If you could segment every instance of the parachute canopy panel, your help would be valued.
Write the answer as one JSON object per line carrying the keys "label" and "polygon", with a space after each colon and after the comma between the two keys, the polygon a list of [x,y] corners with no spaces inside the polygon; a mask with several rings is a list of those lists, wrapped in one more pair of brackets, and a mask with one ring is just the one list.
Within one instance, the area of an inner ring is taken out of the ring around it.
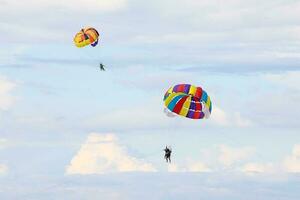
{"label": "parachute canopy panel", "polygon": [[210,98],[206,92],[200,87],[195,86],[188,84],[178,84],[168,89],[164,97],[164,103],[167,109],[174,113],[188,118],[195,119],[209,118],[210,115],[212,110],[212,104]]}
{"label": "parachute canopy panel", "polygon": [[99,33],[98,32],[95,28],[90,27],[86,28],[81,29],[81,31],[76,34],[74,38],[74,44],[78,47],[84,47],[88,45],[90,45],[94,47],[98,44],[99,37]]}

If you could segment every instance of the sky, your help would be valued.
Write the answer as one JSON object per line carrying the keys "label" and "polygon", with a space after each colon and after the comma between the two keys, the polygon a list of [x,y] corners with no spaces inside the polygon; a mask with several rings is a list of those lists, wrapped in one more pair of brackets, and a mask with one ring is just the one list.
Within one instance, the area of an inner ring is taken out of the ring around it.
{"label": "sky", "polygon": [[[300,0],[179,0],[175,1],[165,0],[140,1],[134,0],[23,0],[0,0],[0,35],[2,39],[0,51],[0,199],[21,200],[73,199],[144,200],[220,199],[225,200],[251,199],[266,200],[298,200],[300,196],[300,107]],[[211,98],[213,105],[211,118],[202,120],[191,120],[178,116],[169,118],[164,112],[163,96],[168,88],[179,83],[189,83],[203,88]],[[77,48],[73,43],[73,37],[83,27],[95,27],[101,33],[98,47]],[[163,159],[163,148],[167,145],[172,147],[172,164],[167,164]],[[106,66],[106,72],[98,71],[100,62]]]}

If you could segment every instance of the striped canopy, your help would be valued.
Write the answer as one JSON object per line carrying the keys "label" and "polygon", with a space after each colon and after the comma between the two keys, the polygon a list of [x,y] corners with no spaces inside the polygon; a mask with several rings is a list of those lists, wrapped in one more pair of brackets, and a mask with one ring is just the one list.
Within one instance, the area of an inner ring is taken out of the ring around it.
{"label": "striped canopy", "polygon": [[188,118],[195,119],[209,118],[210,115],[212,110],[212,104],[210,98],[204,90],[200,87],[195,86],[188,84],[178,84],[168,89],[164,97],[164,103],[168,110],[179,115],[183,116]]}

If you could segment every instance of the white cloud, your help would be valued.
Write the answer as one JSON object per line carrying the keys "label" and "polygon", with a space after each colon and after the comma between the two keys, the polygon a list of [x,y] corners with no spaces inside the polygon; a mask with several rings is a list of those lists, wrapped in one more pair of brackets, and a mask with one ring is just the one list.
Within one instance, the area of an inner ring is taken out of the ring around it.
{"label": "white cloud", "polygon": [[135,171],[152,172],[156,171],[152,164],[147,163],[144,161],[131,156],[127,152],[124,147],[119,145],[117,137],[113,134],[101,134],[91,133],[88,137],[85,143],[81,147],[79,151],[73,158],[69,166],[67,166],[66,173],[69,174],[100,174],[112,172],[126,172]]}
{"label": "white cloud", "polygon": [[207,166],[203,163],[198,161],[199,162],[194,162],[190,163],[187,167],[187,171],[192,172],[211,172],[212,170]]}
{"label": "white cloud", "polygon": [[224,145],[220,145],[219,148],[220,154],[218,158],[219,162],[220,162],[227,167],[229,167],[235,163],[248,158],[254,154],[255,150],[253,147],[246,147],[238,148],[234,148]]}
{"label": "white cloud", "polygon": [[248,163],[244,165],[241,170],[242,171],[248,174],[265,173],[270,173],[274,172],[274,168],[273,164],[269,163],[268,164],[256,163]]}
{"label": "white cloud", "polygon": [[213,107],[213,112],[210,117],[211,117],[211,120],[220,125],[225,126],[229,126],[230,124],[229,118],[228,117],[226,113],[220,108],[216,106]]}
{"label": "white cloud", "polygon": [[16,87],[16,84],[13,82],[8,80],[8,79],[1,77],[0,78],[0,110],[7,110],[8,108],[12,106],[16,99],[16,98],[11,95],[12,90]]}
{"label": "white cloud", "polygon": [[[184,164],[176,164],[172,163],[167,166],[167,170],[170,172],[212,172],[212,171],[216,172],[223,171],[229,168],[233,171],[238,172],[242,172],[247,175],[264,174],[277,174],[281,176],[285,174],[284,172],[300,173],[300,144],[296,144],[293,149],[292,153],[285,158],[282,165],[276,162],[243,162],[249,160],[250,157],[254,155],[255,151],[255,147],[246,147],[236,148],[230,147],[226,145],[218,145],[218,153],[210,153],[210,156],[214,159],[218,159],[219,162],[211,162],[209,167],[203,162],[187,160]],[[225,165],[225,169],[223,168]]]}
{"label": "white cloud", "polygon": [[167,170],[170,172],[203,172],[211,172],[212,170],[205,164],[199,161],[190,161],[186,163],[188,164],[183,165],[173,164],[175,163],[168,164],[168,166]]}
{"label": "white cloud", "polygon": [[3,175],[7,173],[8,169],[9,168],[5,165],[3,164],[0,164],[0,175]]}
{"label": "white cloud", "polygon": [[300,173],[300,144],[296,144],[293,149],[292,154],[286,157],[283,164],[285,169],[287,172]]}
{"label": "white cloud", "polygon": [[169,164],[168,167],[168,171],[171,172],[179,172],[180,171],[177,165],[172,163],[173,164]]}
{"label": "white cloud", "polygon": [[240,113],[238,112],[229,112],[224,110],[219,107],[214,105],[210,120],[211,120],[216,124],[221,126],[230,127],[230,126],[237,127],[248,127],[254,124],[253,123],[251,120],[242,117]]}

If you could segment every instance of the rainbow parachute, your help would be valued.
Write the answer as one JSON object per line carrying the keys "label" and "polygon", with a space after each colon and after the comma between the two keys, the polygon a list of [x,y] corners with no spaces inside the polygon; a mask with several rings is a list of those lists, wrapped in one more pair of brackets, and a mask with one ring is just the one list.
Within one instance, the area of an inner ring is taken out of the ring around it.
{"label": "rainbow parachute", "polygon": [[94,47],[98,44],[99,36],[99,34],[97,30],[93,28],[89,27],[89,28],[80,29],[82,30],[76,34],[74,38],[74,42],[77,47],[84,47],[88,45],[90,45]]}
{"label": "rainbow parachute", "polygon": [[210,115],[212,110],[212,104],[210,98],[207,94],[201,87],[197,87],[189,84],[178,84],[168,89],[164,97],[164,103],[167,109],[172,112],[177,114],[188,118],[195,119],[209,118]]}

